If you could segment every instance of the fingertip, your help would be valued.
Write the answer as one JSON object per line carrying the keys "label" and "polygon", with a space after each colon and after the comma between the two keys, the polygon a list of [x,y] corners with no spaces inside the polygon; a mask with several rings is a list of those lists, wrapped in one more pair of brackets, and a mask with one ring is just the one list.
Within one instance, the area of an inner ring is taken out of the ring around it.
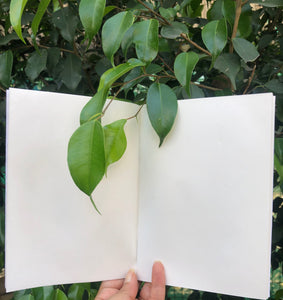
{"label": "fingertip", "polygon": [[125,294],[131,298],[131,299],[135,299],[136,295],[138,291],[138,283],[136,274],[134,269],[130,269],[127,274],[125,278],[123,288],[122,286],[121,292]]}

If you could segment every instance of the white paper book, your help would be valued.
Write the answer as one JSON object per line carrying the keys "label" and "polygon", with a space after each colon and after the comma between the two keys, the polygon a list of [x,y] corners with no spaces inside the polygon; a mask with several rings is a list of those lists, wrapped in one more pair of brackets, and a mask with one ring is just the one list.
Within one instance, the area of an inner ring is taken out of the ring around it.
{"label": "white paper book", "polygon": [[[5,266],[7,291],[54,284],[97,281],[124,277],[129,268],[135,267],[140,280],[149,281],[152,263],[159,259],[165,265],[167,284],[170,285],[251,298],[266,299],[269,295],[272,207],[273,145],[274,115],[275,100],[272,94],[263,94],[196,99],[180,101],[175,125],[160,149],[158,138],[151,126],[144,107],[137,122],[134,118],[128,121],[125,128],[128,142],[127,149],[121,160],[109,167],[107,175],[92,194],[101,216],[95,211],[89,199],[74,184],[69,173],[67,163],[67,147],[70,136],[79,125],[79,114],[89,97],[16,89],[10,89],[7,96],[6,259]],[[104,124],[134,115],[138,108],[135,104],[113,101],[103,120]]]}

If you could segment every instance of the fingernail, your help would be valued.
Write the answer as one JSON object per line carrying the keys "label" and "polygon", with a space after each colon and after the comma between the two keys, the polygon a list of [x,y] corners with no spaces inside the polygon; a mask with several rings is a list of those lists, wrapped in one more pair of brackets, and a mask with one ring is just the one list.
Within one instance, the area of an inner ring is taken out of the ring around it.
{"label": "fingernail", "polygon": [[132,279],[134,273],[135,273],[134,269],[130,269],[127,274],[125,279],[125,283],[129,283]]}

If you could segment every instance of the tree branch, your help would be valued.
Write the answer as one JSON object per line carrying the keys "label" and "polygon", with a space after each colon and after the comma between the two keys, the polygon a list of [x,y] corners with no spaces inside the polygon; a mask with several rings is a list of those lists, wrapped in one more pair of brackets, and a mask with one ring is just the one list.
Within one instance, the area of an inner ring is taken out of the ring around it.
{"label": "tree branch", "polygon": [[187,35],[183,33],[182,32],[180,36],[182,37],[191,44],[201,51],[210,56],[212,56],[212,54],[208,51],[200,46],[194,42],[188,37],[187,36]]}
{"label": "tree branch", "polygon": [[254,76],[256,68],[256,65],[254,65],[252,72],[250,78],[249,76],[248,84],[243,93],[244,94],[246,94],[250,86]]}
{"label": "tree branch", "polygon": [[233,29],[231,37],[231,41],[229,51],[231,53],[233,53],[233,40],[236,36],[238,28],[239,21],[241,13],[242,4],[242,0],[236,0],[236,6],[235,17]]}

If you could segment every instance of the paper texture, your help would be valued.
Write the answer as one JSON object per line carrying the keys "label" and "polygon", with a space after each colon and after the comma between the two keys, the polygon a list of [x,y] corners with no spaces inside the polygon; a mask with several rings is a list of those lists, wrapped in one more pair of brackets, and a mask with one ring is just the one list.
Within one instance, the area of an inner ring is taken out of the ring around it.
{"label": "paper texture", "polygon": [[[134,119],[126,125],[126,133],[129,140],[127,149],[122,159],[108,168],[108,178],[103,180],[93,195],[94,201],[103,215],[101,216],[95,211],[89,199],[74,185],[67,166],[67,149],[68,141],[73,132],[79,125],[79,113],[90,97],[85,97],[15,89],[10,89],[8,97],[7,162],[6,229],[6,290],[10,291],[31,287],[64,283],[96,281],[124,277],[129,268],[135,264],[136,258],[137,196],[138,144],[137,123]],[[134,114],[137,109],[136,105],[116,102],[111,104],[108,112],[104,119],[105,123]]]}
{"label": "paper texture", "polygon": [[[144,107],[138,123],[133,119],[126,123],[126,132],[128,143],[126,153],[120,161],[109,167],[108,175],[94,192],[93,197],[102,216],[97,214],[90,201],[73,183],[66,163],[68,139],[79,124],[79,112],[89,97],[11,89],[8,94],[6,233],[6,287],[8,291],[44,285],[77,282],[96,281],[123,277],[129,268],[136,265],[138,277],[142,280],[149,280],[153,260],[160,260],[165,264],[167,284],[171,285],[252,298],[265,299],[269,297],[269,282],[272,208],[273,146],[274,102],[272,94],[210,98],[180,101],[176,122],[160,149],[158,139],[149,122]],[[116,101],[111,104],[104,120],[105,124],[115,120],[133,115],[137,110],[137,106]]]}
{"label": "paper texture", "polygon": [[158,137],[152,130],[146,114],[143,114],[140,130],[140,186],[138,249],[138,277],[144,280],[150,280],[150,268],[154,260],[161,260],[166,267],[166,276],[167,284],[233,295],[262,299],[268,298],[269,294],[272,200],[273,154],[273,132],[274,100],[272,94],[199,99],[179,102],[179,108],[175,126],[162,147],[158,148]]}

